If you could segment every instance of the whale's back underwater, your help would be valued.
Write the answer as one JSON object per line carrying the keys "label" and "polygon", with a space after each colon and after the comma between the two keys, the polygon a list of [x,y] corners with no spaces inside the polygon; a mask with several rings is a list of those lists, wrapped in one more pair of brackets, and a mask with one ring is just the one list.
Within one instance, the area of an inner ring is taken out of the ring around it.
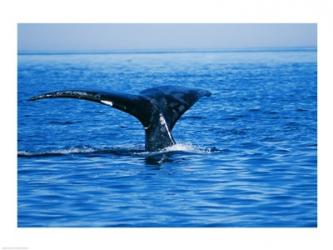
{"label": "whale's back underwater", "polygon": [[31,101],[48,98],[74,98],[92,101],[112,107],[130,114],[137,118],[143,124],[145,131],[145,147],[147,151],[155,151],[176,144],[171,132],[178,119],[192,106],[202,97],[211,95],[210,91],[194,88],[188,88],[177,86],[164,86],[162,87],[150,88],[142,91],[137,95],[125,94],[114,92],[86,91],[78,90],[56,91],[32,97]]}

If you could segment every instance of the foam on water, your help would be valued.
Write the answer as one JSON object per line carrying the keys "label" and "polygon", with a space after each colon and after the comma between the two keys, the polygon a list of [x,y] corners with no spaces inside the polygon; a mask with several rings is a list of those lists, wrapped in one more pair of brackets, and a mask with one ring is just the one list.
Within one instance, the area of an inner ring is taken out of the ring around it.
{"label": "foam on water", "polygon": [[164,148],[166,149],[163,149],[159,152],[178,152],[176,151],[184,152],[200,154],[210,153],[214,152],[219,151],[217,148],[213,147],[214,148],[209,148],[201,147],[197,145],[190,144],[184,143],[180,143]]}

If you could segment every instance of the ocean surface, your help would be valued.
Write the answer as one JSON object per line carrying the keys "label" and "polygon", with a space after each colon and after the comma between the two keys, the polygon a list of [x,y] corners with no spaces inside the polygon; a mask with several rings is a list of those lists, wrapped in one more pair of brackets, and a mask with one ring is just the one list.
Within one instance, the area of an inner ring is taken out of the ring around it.
{"label": "ocean surface", "polygon": [[[216,51],[149,52],[62,54],[18,54],[18,227],[317,227],[317,53],[315,49],[304,49]],[[144,128],[134,117],[107,106],[75,99],[50,99],[33,102],[27,100],[32,96],[55,90],[84,89],[125,92],[135,94],[144,89],[165,85],[176,85],[208,89],[213,95],[201,99],[181,117],[172,131],[177,144],[160,152],[144,152]]]}

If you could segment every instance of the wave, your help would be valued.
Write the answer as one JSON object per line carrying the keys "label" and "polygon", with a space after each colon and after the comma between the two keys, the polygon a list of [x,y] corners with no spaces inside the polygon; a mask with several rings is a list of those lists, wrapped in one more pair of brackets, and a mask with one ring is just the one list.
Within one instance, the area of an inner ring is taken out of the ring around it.
{"label": "wave", "polygon": [[47,157],[73,155],[79,154],[86,155],[110,154],[115,155],[131,156],[135,155],[140,156],[151,156],[163,154],[182,153],[204,154],[211,153],[221,151],[214,147],[212,148],[204,148],[190,144],[176,144],[166,148],[159,151],[153,152],[148,152],[141,148],[108,147],[99,148],[87,146],[80,146],[61,149],[50,150],[44,151],[18,151],[17,157]]}
{"label": "wave", "polygon": [[104,154],[125,155],[131,155],[137,153],[144,152],[144,150],[139,149],[121,148],[115,147],[109,148],[101,147],[103,148],[98,148],[86,146],[82,147],[83,146],[79,146],[77,147],[73,147],[69,148],[52,150],[42,151],[18,151],[18,157],[42,157],[57,156],[61,156],[79,154],[83,154],[87,155],[92,154]]}

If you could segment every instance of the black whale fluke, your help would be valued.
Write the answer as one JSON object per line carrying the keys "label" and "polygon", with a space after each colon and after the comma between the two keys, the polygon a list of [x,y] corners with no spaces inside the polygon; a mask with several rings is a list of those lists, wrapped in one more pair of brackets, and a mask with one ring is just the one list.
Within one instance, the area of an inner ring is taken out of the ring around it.
{"label": "black whale fluke", "polygon": [[47,93],[30,98],[31,101],[48,98],[74,98],[92,101],[112,107],[130,114],[134,116],[143,124],[145,131],[145,147],[147,151],[156,151],[175,144],[174,140],[171,133],[174,126],[178,119],[197,101],[202,97],[211,95],[210,91],[194,88],[188,88],[177,86],[163,86],[143,90],[137,95],[125,94],[114,92],[86,91],[76,90],[59,91]]}

